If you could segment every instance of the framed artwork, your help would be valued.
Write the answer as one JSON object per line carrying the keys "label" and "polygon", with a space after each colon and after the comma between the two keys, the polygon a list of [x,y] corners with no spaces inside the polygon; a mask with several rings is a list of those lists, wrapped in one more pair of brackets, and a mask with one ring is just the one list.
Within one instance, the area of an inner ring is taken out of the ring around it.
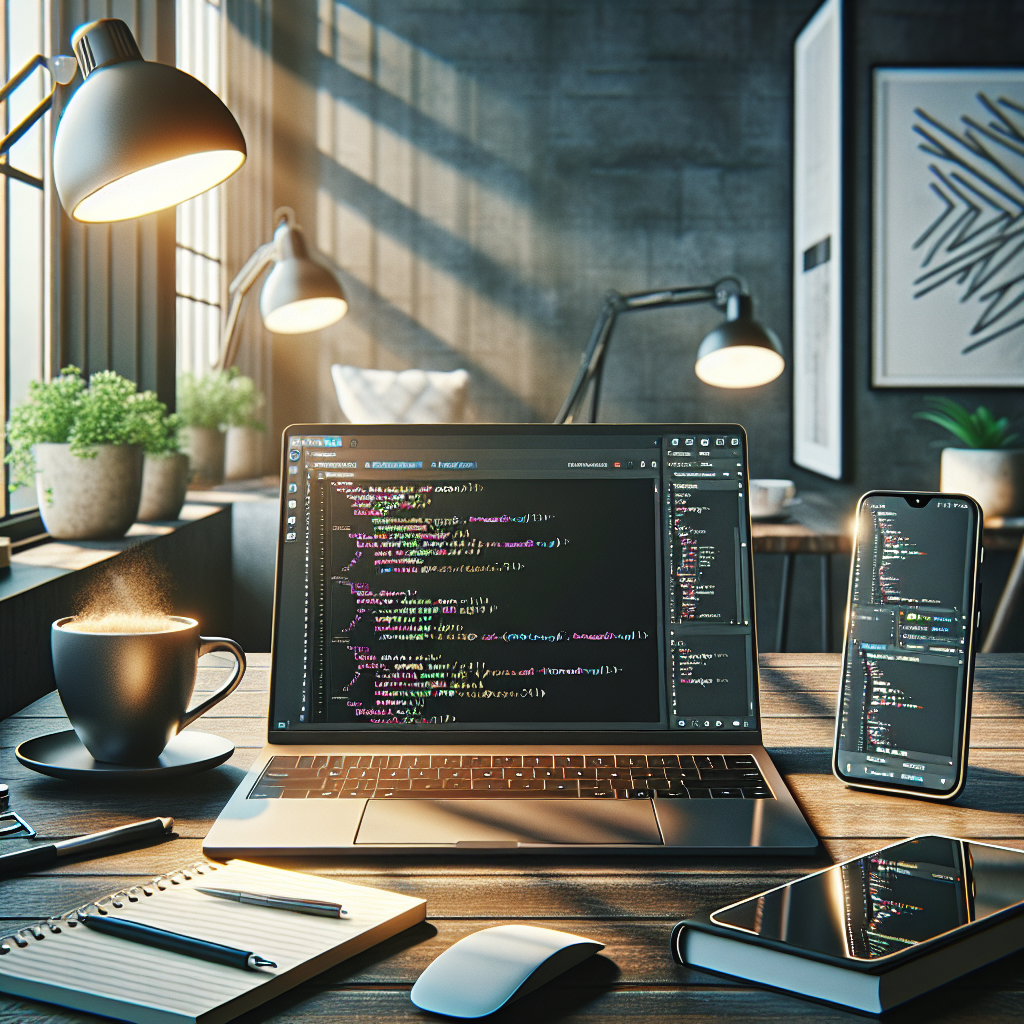
{"label": "framed artwork", "polygon": [[873,190],[873,337],[872,384],[877,387],[1019,387],[1024,384],[1024,69],[907,69],[879,68],[874,73],[875,152]]}
{"label": "framed artwork", "polygon": [[843,467],[842,292],[842,121],[841,0],[826,0],[799,35],[794,46],[793,309],[793,461],[797,465],[833,479],[841,479]]}

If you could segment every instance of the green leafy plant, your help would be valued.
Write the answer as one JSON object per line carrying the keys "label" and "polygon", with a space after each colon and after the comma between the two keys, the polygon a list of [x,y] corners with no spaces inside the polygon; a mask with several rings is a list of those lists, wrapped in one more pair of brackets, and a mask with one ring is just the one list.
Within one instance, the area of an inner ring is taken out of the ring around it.
{"label": "green leafy plant", "polygon": [[178,379],[177,406],[182,426],[223,430],[230,426],[242,426],[264,429],[260,417],[265,400],[251,379],[242,375],[233,367],[225,371],[214,371],[202,376],[184,373]]}
{"label": "green leafy plant", "polygon": [[239,427],[246,427],[258,430],[264,430],[265,426],[262,419],[262,413],[265,402],[263,394],[257,389],[253,380],[247,376],[237,375],[230,382],[232,404],[227,421],[230,426]]}
{"label": "green leafy plant", "polygon": [[152,391],[138,392],[136,384],[112,371],[101,371],[92,375],[87,384],[78,367],[66,366],[57,377],[47,382],[30,382],[28,397],[12,410],[6,433],[10,448],[5,460],[11,467],[9,487],[12,491],[32,484],[36,468],[33,446],[40,443],[68,443],[73,454],[85,458],[95,457],[97,445],[140,444],[148,452],[156,454],[169,450],[171,427],[165,406]]}
{"label": "green leafy plant", "polygon": [[155,430],[150,442],[146,447],[146,454],[151,456],[162,457],[179,454],[183,445],[180,436],[181,416],[175,413],[164,416],[157,430]]}
{"label": "green leafy plant", "polygon": [[238,375],[237,370],[233,368],[226,371],[215,371],[199,376],[186,372],[179,377],[177,391],[177,409],[184,426],[221,430],[227,426],[233,405],[232,382]]}
{"label": "green leafy plant", "polygon": [[1012,448],[1020,435],[1012,431],[1010,420],[1006,417],[996,419],[986,407],[980,406],[972,413],[959,403],[947,398],[935,396],[926,399],[930,409],[915,413],[913,417],[929,421],[950,432],[968,448],[981,449],[997,449]]}

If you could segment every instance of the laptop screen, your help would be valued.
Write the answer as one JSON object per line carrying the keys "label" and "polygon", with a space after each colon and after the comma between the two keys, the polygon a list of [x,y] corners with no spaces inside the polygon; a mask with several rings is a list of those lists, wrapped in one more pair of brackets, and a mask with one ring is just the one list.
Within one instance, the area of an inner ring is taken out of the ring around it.
{"label": "laptop screen", "polygon": [[363,734],[406,732],[742,732],[758,729],[749,522],[746,501],[746,439],[741,427],[727,425],[387,426],[291,426],[285,436],[271,715],[271,738],[326,731]]}

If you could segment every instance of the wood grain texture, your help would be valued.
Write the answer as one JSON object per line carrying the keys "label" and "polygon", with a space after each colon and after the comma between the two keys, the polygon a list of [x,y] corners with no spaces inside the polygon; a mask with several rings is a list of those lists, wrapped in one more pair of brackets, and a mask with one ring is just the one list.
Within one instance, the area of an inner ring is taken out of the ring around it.
{"label": "wood grain texture", "polygon": [[[945,806],[847,790],[830,773],[832,721],[839,670],[839,655],[791,654],[762,657],[761,676],[764,736],[774,760],[823,841],[823,852],[815,858],[579,858],[470,858],[422,857],[267,860],[274,864],[426,897],[429,922],[394,938],[243,1018],[242,1024],[422,1021],[407,993],[424,966],[451,943],[480,928],[513,921],[553,927],[596,937],[607,944],[606,951],[495,1017],[494,1021],[577,1022],[671,1021],[676,1022],[746,1021],[854,1022],[864,1017],[676,966],[668,956],[667,939],[673,922],[918,832],[942,832],[1024,848],[1024,655],[979,656],[968,786],[957,804]],[[17,764],[13,748],[21,739],[68,727],[54,693],[0,724],[0,776],[11,785],[13,803],[45,838],[58,839],[162,813],[175,816],[177,839],[0,883],[0,933],[200,858],[202,838],[262,744],[269,677],[267,656],[253,656],[243,686],[199,723],[202,729],[232,738],[238,749],[226,765],[188,780],[152,786],[80,787],[37,776]],[[887,1017],[887,1022],[1016,1022],[1024,1015],[1024,953],[985,968]],[[101,1019],[0,996],[0,1024],[70,1024]],[[196,692],[215,690],[224,670],[216,666],[201,668]],[[4,850],[25,844],[12,840]]]}

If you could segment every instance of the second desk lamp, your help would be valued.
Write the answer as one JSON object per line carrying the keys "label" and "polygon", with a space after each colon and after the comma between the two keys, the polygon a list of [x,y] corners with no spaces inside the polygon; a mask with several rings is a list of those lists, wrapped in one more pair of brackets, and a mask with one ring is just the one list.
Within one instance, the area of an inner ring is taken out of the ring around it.
{"label": "second desk lamp", "polygon": [[[752,298],[737,278],[727,277],[711,285],[689,286],[623,295],[615,291],[608,293],[583,356],[575,381],[556,418],[555,423],[594,422],[607,350],[618,314],[685,304],[710,303],[725,311],[727,320],[704,338],[698,350],[695,368],[696,375],[706,383],[725,388],[745,388],[769,383],[781,374],[785,366],[780,343],[774,332],[753,320]],[[584,412],[588,387],[591,396]]]}
{"label": "second desk lamp", "polygon": [[277,224],[273,240],[262,245],[253,253],[229,286],[230,301],[217,368],[223,370],[233,366],[241,339],[237,327],[242,301],[267,267],[274,264],[261,291],[260,308],[264,324],[272,333],[297,334],[319,330],[340,320],[349,308],[342,288],[333,272],[312,257],[303,232],[290,208],[282,207],[273,214]]}

